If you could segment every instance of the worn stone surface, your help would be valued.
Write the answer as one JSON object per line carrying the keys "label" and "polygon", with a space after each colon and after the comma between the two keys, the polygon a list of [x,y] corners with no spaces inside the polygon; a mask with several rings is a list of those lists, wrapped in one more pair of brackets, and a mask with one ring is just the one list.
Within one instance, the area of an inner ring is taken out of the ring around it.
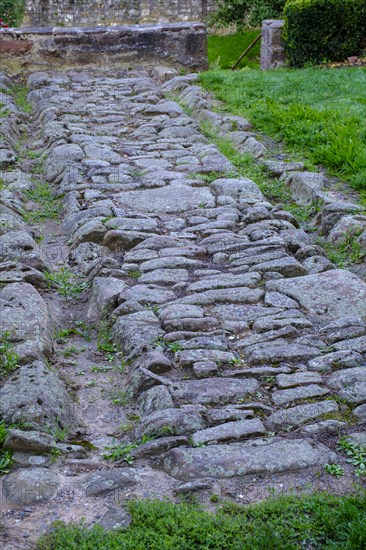
{"label": "worn stone surface", "polygon": [[76,425],[76,409],[70,398],[62,381],[39,360],[28,365],[21,366],[0,386],[0,407],[1,415],[8,424],[26,422],[38,428],[49,428],[54,429],[58,426],[63,427],[67,426],[71,427]]}
{"label": "worn stone surface", "polygon": [[[239,153],[249,148],[253,157],[261,154],[270,174],[287,182],[302,203],[320,195],[325,202],[311,227],[327,238],[338,234],[343,225],[356,228],[356,240],[363,214],[357,205],[338,201],[324,195],[322,176],[306,173],[302,164],[271,161],[247,120],[223,113],[198,84],[197,75],[180,76],[168,63],[151,71],[141,58],[139,66],[84,69],[32,73],[29,78],[31,113],[23,113],[12,97],[12,85],[0,75],[9,114],[1,119],[2,149],[18,153],[5,169],[0,194],[0,235],[1,259],[0,418],[12,426],[2,448],[14,453],[13,474],[43,470],[41,478],[59,483],[47,507],[37,506],[37,497],[31,498],[35,510],[20,517],[8,506],[1,518],[6,527],[0,534],[9,549],[20,547],[14,537],[18,531],[33,543],[57,510],[57,519],[116,527],[126,520],[120,508],[129,498],[165,498],[198,492],[207,505],[213,491],[235,496],[236,477],[244,476],[246,500],[265,499],[269,488],[307,487],[341,489],[354,481],[348,468],[342,481],[328,477],[322,466],[344,460],[336,448],[337,433],[362,432],[366,417],[365,364],[366,352],[365,283],[350,271],[335,269],[305,223],[304,227],[283,205],[269,202],[256,184],[240,173],[201,130],[197,121],[209,121],[221,137],[232,140]],[[60,219],[37,220],[38,204],[29,196],[42,163],[47,186],[60,200]],[[74,48],[78,39],[87,47],[92,36],[103,64],[106,58],[101,49],[109,35],[103,28],[82,30],[77,38],[67,29],[43,30],[43,35]],[[16,147],[27,133],[32,137],[21,150]],[[164,49],[164,33],[154,37]],[[109,50],[122,32],[117,27]]]}
{"label": "worn stone surface", "polygon": [[38,503],[46,503],[56,492],[60,482],[57,474],[45,468],[34,468],[30,469],[21,469],[14,472],[2,479],[2,493],[6,503],[20,506],[34,505]]}
{"label": "worn stone surface", "polygon": [[251,444],[213,445],[206,448],[194,449],[174,449],[161,458],[158,464],[168,473],[179,479],[187,481],[196,478],[228,478],[236,476],[244,476],[252,474],[261,474],[297,470],[330,461],[336,457],[328,448],[320,444],[314,444],[305,440],[298,439],[290,441],[282,441],[260,440]]}
{"label": "worn stone surface", "polygon": [[295,300],[310,313],[314,314],[324,319],[334,320],[351,312],[355,315],[366,315],[366,284],[357,277],[348,271],[336,269],[319,274],[306,276],[301,278],[272,281],[267,284],[267,288],[272,291],[275,290],[283,293]]}

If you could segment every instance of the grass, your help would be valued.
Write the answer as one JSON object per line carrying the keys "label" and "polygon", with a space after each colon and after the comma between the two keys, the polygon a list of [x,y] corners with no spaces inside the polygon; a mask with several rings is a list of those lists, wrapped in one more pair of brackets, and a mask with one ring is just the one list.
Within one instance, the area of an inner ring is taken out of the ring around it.
{"label": "grass", "polygon": [[342,269],[354,264],[362,263],[366,255],[366,252],[362,249],[360,244],[356,241],[354,235],[345,235],[345,239],[343,243],[335,245],[324,239],[320,238],[317,239],[317,243],[326,251],[328,259],[338,267]]}
{"label": "grass", "polygon": [[205,88],[214,92],[217,98],[223,101],[226,109],[231,112],[248,118],[256,129],[284,143],[289,153],[293,153],[312,163],[323,165],[329,173],[347,181],[356,189],[366,192],[366,131],[364,122],[366,115],[366,68],[323,69],[308,68],[299,70],[280,69],[264,72],[248,69],[236,72],[216,70],[201,74],[201,82]]}
{"label": "grass", "polygon": [[[244,51],[252,42],[260,32],[258,29],[251,29],[240,32],[224,36],[212,35],[208,37],[208,55],[210,68],[229,69]],[[260,40],[239,64],[238,68],[246,67],[255,68],[259,68],[260,44]]]}
{"label": "grass", "polygon": [[37,183],[33,188],[25,192],[27,198],[39,204],[39,207],[31,212],[27,212],[24,216],[25,220],[30,223],[39,223],[49,219],[56,219],[59,215],[61,207],[61,201],[59,197],[56,197],[53,191],[48,184]]}
{"label": "grass", "polygon": [[12,89],[13,93],[14,102],[18,108],[22,111],[26,113],[31,113],[32,111],[32,106],[27,100],[28,90],[26,86],[16,85],[18,86],[14,86],[13,91]]}
{"label": "grass", "polygon": [[18,363],[19,357],[14,351],[14,347],[10,341],[9,342],[10,334],[7,330],[0,335],[0,379],[7,376],[19,367]]}
{"label": "grass", "polygon": [[12,454],[11,452],[2,450],[2,447],[7,436],[8,432],[7,426],[2,420],[0,423],[0,475],[8,473],[9,470],[13,463]]}
{"label": "grass", "polygon": [[67,269],[68,268],[63,267],[59,271],[49,272],[43,272],[50,286],[53,284],[56,286],[57,291],[59,295],[67,299],[71,297],[75,297],[83,292],[89,288],[90,284],[88,281],[84,281],[80,275],[76,275]]}
{"label": "grass", "polygon": [[181,550],[276,550],[297,550],[302,548],[344,550],[366,548],[366,494],[342,497],[321,493],[304,496],[292,495],[273,498],[255,505],[242,507],[226,503],[215,515],[204,511],[197,505],[184,503],[177,505],[168,502],[152,501],[132,501],[128,505],[133,520],[130,528],[107,532],[98,526],[88,529],[83,525],[66,525],[58,522],[51,533],[41,538],[38,544],[38,550],[81,550],[97,549],[102,550],[169,550],[175,548]]}

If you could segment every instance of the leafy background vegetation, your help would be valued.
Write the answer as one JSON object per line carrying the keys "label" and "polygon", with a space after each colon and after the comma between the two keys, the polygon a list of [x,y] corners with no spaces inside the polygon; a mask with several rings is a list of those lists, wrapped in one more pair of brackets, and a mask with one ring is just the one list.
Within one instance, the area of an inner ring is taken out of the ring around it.
{"label": "leafy background vegetation", "polygon": [[253,27],[260,26],[263,19],[280,18],[286,0],[218,0],[218,10],[212,17],[211,24],[223,27],[227,26],[232,23],[236,23],[239,28],[249,26]]}
{"label": "leafy background vegetation", "polygon": [[25,0],[0,0],[0,17],[4,22],[10,26],[20,26],[24,15],[25,9]]}

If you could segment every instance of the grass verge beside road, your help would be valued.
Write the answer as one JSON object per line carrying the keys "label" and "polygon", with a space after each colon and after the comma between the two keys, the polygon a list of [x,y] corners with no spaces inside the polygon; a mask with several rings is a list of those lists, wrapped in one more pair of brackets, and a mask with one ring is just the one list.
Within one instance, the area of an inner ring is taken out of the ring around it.
{"label": "grass verge beside road", "polygon": [[325,167],[329,173],[347,181],[356,189],[366,195],[366,68],[321,69],[309,68],[300,70],[281,69],[265,72],[248,69],[236,72],[216,70],[201,74],[201,81],[204,87],[214,93],[217,99],[222,100],[227,111],[247,117],[253,124],[255,129],[285,144],[288,151]]}

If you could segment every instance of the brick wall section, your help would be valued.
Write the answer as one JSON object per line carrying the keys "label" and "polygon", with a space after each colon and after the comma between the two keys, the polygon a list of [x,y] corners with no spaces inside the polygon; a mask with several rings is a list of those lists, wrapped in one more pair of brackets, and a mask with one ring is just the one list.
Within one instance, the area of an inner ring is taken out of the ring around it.
{"label": "brick wall section", "polygon": [[174,24],[100,27],[44,28],[0,29],[0,63],[5,66],[7,62],[19,62],[22,67],[32,70],[91,65],[104,68],[115,67],[145,66],[163,65],[177,68],[181,67],[194,71],[207,69],[207,36],[205,24],[200,23],[172,23]]}
{"label": "brick wall section", "polygon": [[203,21],[215,8],[216,0],[27,0],[27,9],[25,23],[34,26],[60,25],[71,26],[124,24],[196,21]]}

